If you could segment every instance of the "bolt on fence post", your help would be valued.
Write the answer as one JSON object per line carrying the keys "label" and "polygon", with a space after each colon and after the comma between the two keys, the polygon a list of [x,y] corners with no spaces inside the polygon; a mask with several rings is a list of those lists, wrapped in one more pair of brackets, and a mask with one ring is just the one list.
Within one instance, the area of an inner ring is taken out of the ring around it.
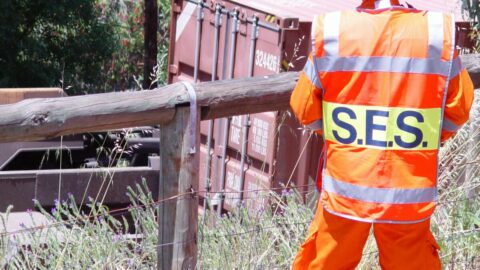
{"label": "bolt on fence post", "polygon": [[173,269],[196,269],[197,259],[197,252],[198,186],[199,153],[198,149],[199,135],[199,115],[196,108],[195,114],[191,114],[191,108],[184,106],[176,107],[176,113],[174,118],[170,123],[162,125],[160,129],[160,153],[159,212],[158,223],[159,229],[158,234],[157,261],[157,268],[162,270]]}

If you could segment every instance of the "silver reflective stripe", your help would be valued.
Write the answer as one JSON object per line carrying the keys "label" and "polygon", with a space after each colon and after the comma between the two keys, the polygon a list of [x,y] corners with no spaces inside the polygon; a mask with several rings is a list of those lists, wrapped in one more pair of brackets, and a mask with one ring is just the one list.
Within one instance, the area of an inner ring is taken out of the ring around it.
{"label": "silver reflective stripe", "polygon": [[451,76],[450,74],[450,79],[452,79],[459,75],[461,72],[463,68],[461,61],[459,57],[457,57],[457,58],[453,60],[452,67]]}
{"label": "silver reflective stripe", "polygon": [[[323,57],[315,59],[318,72],[337,72],[341,71],[364,72],[392,72],[405,73],[428,74],[434,74],[448,77],[449,73],[450,63],[439,59],[410,58],[404,57],[372,57],[366,56],[344,57]],[[458,73],[452,70],[452,74]],[[460,61],[458,58],[453,61]],[[458,67],[460,65],[453,65]]]}
{"label": "silver reflective stripe", "polygon": [[358,221],[371,223],[390,224],[413,224],[425,221],[431,218],[430,217],[430,216],[418,220],[406,221],[390,220],[374,219],[360,218],[356,216],[353,216],[346,214],[336,212],[323,205],[324,210],[325,210],[331,214],[345,218]]}
{"label": "silver reflective stripe", "polygon": [[336,11],[338,12],[333,12],[325,14],[324,23],[324,51],[326,56],[337,56],[339,53],[339,39],[340,23],[341,11]]}
{"label": "silver reflective stripe", "polygon": [[444,39],[444,18],[443,13],[437,12],[433,12],[429,11],[427,14],[428,22],[428,39],[429,37],[428,46],[429,50],[428,51],[428,58],[435,59],[441,59],[443,49]]}
{"label": "silver reflective stripe", "polygon": [[455,123],[448,119],[444,117],[442,125],[442,130],[444,130],[450,132],[455,132],[459,130],[462,126],[460,125],[456,125]]}
{"label": "silver reflective stripe", "polygon": [[429,188],[405,189],[387,188],[374,188],[356,185],[343,182],[335,179],[323,173],[322,184],[325,191],[337,194],[344,197],[367,202],[391,204],[409,204],[433,202],[436,200],[437,194],[437,190],[435,187]]}
{"label": "silver reflective stripe", "polygon": [[308,128],[315,131],[319,130],[323,130],[323,122],[321,119],[317,120],[305,126]]}
{"label": "silver reflective stripe", "polygon": [[322,89],[322,85],[318,77],[316,70],[312,61],[308,60],[303,70],[305,74],[309,79],[312,84],[316,86],[315,87],[321,90]]}

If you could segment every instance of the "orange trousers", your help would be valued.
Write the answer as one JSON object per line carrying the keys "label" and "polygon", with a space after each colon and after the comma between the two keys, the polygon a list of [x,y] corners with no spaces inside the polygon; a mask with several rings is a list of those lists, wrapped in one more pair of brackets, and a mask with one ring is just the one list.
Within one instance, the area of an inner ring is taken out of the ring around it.
{"label": "orange trousers", "polygon": [[316,270],[323,269],[332,270],[355,269],[362,257],[363,250],[372,226],[379,252],[380,268],[389,270],[396,269],[413,269],[417,270],[426,269],[441,269],[441,264],[438,254],[439,247],[430,230],[430,220],[413,224],[374,224],[347,219],[329,213],[319,204],[313,221],[306,239],[294,261],[292,270]]}

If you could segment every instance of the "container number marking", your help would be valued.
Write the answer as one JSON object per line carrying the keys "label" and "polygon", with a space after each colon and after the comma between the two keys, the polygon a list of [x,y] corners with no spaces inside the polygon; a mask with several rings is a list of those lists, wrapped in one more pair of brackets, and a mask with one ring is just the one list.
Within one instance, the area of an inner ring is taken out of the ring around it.
{"label": "container number marking", "polygon": [[279,57],[275,55],[257,49],[256,52],[255,65],[258,67],[266,69],[273,72],[278,72],[279,70]]}

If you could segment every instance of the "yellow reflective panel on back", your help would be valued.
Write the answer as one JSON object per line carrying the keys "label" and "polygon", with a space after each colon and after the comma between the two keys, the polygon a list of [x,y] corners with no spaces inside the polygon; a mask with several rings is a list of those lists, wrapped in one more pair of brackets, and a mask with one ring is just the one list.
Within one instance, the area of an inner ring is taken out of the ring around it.
{"label": "yellow reflective panel on back", "polygon": [[438,149],[440,130],[441,108],[427,109],[371,106],[349,105],[327,102],[323,101],[324,115],[324,129],[326,139],[338,143],[360,147],[385,149],[400,150],[433,150]]}

